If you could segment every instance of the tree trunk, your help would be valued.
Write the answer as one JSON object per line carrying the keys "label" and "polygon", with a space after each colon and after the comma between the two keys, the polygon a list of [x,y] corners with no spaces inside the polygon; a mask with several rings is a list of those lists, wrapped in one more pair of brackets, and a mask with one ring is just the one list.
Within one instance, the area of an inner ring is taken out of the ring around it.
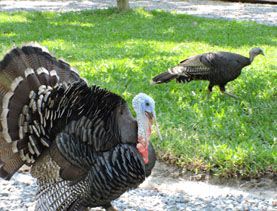
{"label": "tree trunk", "polygon": [[120,10],[128,10],[129,8],[129,0],[117,0],[117,8]]}

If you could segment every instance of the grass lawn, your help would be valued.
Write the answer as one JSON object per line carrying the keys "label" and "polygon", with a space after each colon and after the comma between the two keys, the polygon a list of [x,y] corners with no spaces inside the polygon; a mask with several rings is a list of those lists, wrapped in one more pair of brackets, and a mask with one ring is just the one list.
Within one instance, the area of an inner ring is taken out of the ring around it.
{"label": "grass lawn", "polygon": [[[266,173],[277,173],[277,27],[265,26],[250,22],[215,20],[158,11],[147,12],[141,9],[120,14],[111,9],[82,12],[57,13],[49,12],[30,12],[0,13],[0,51],[1,57],[14,45],[19,45],[31,41],[36,41],[45,46],[58,57],[62,57],[78,70],[91,84],[97,84],[123,96],[131,104],[131,99],[139,92],[144,92],[152,96],[156,101],[156,110],[161,132],[165,141],[159,144],[156,133],[152,137],[161,158],[196,172],[207,172],[224,177],[258,177]],[[211,97],[207,98],[207,88],[208,82],[193,82],[186,84],[177,84],[173,82],[168,84],[153,86],[149,84],[151,78],[189,56],[205,52],[223,50],[248,55],[249,50],[257,45],[263,49],[267,57],[258,56],[252,65],[245,68],[241,76],[236,80],[227,85],[227,90],[239,96],[239,100],[223,96],[216,87]]]}

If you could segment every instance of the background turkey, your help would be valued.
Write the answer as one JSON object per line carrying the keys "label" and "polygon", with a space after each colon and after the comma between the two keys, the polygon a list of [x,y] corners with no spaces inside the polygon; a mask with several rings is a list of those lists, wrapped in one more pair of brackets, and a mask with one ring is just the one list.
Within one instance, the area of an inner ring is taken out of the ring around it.
{"label": "background turkey", "polygon": [[154,83],[160,84],[161,83],[166,83],[174,79],[178,82],[189,82],[193,80],[207,80],[210,82],[208,87],[208,91],[212,93],[213,86],[218,85],[220,88],[221,92],[229,95],[233,97],[237,97],[229,93],[225,92],[225,87],[227,83],[237,78],[241,73],[242,68],[251,64],[256,56],[260,54],[264,55],[263,51],[259,48],[252,48],[249,53],[249,58],[238,54],[227,52],[206,53],[199,55],[193,56],[180,62],[178,66],[171,68],[167,71],[158,75],[152,79]]}
{"label": "background turkey", "polygon": [[9,180],[17,170],[24,164],[31,165],[31,174],[37,179],[38,187],[36,210],[80,210],[90,207],[102,206],[106,208],[112,208],[110,202],[117,198],[127,190],[138,186],[150,174],[155,162],[155,152],[149,140],[152,122],[155,117],[155,104],[152,98],[142,93],[133,98],[133,105],[138,117],[136,121],[132,116],[125,100],[119,96],[96,86],[89,87],[68,64],[51,56],[44,48],[32,46],[24,46],[20,48],[16,48],[6,55],[0,63],[0,99],[1,107],[0,166],[0,177]]}

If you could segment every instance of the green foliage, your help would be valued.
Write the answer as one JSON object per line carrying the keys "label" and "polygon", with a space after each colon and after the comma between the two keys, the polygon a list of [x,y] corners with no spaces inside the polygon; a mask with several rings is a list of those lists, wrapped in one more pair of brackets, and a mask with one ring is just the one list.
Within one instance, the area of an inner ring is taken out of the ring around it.
{"label": "green foliage", "polygon": [[[162,159],[169,159],[179,165],[196,172],[205,171],[224,177],[239,176],[247,177],[252,176],[259,176],[268,172],[277,172],[277,149],[276,145],[277,135],[276,123],[277,115],[277,94],[276,90],[277,78],[277,28],[249,22],[215,20],[158,11],[150,11],[138,10],[120,13],[115,10],[109,10],[61,13],[43,12],[30,12],[0,13],[0,51],[2,55],[13,46],[32,41],[36,41],[45,46],[59,58],[63,58],[80,71],[81,75],[86,78],[92,84],[97,84],[121,95],[130,103],[132,98],[139,92],[144,92],[152,96],[156,100],[158,120],[164,141],[160,144],[155,133],[153,139]],[[223,50],[248,55],[249,49],[257,45],[265,50],[266,57],[258,56],[252,65],[244,69],[242,75],[236,80],[227,85],[227,90],[239,96],[240,100],[235,100],[229,97],[222,96],[216,88],[210,98],[206,96],[207,82],[193,82],[186,84],[177,84],[173,82],[162,85],[153,86],[149,84],[151,78],[157,74],[175,65],[180,61],[189,56],[205,52]]]}

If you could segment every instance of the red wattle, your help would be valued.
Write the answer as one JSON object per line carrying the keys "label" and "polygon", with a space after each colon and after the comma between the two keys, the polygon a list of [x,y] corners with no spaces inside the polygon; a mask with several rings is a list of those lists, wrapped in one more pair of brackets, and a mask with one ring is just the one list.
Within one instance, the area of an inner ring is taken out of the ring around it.
{"label": "red wattle", "polygon": [[144,146],[140,143],[139,142],[136,146],[139,152],[143,158],[145,164],[147,164],[149,162],[148,157],[148,146]]}

